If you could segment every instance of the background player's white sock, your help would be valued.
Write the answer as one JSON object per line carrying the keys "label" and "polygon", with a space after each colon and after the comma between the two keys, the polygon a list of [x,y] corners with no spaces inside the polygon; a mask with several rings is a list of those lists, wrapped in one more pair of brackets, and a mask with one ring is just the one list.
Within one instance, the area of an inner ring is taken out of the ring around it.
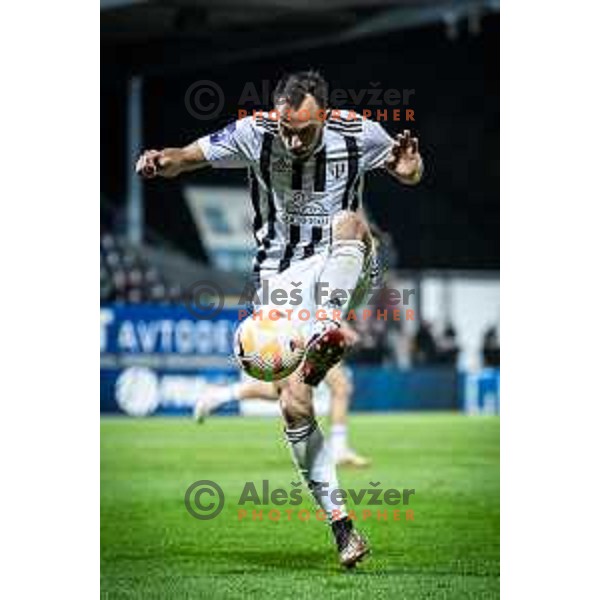
{"label": "background player's white sock", "polygon": [[[326,294],[326,300],[321,304],[325,309],[331,309],[331,294],[337,289],[348,291],[356,288],[364,266],[367,247],[365,243],[359,240],[337,240],[332,243],[331,251],[327,259],[319,280],[321,284],[327,283]],[[349,303],[350,295],[340,307],[344,311]]]}
{"label": "background player's white sock", "polygon": [[[290,445],[294,461],[303,477],[307,483],[317,503],[325,512],[330,522],[348,516],[344,506],[335,504],[331,501],[331,492],[339,487],[335,466],[319,425],[314,419],[308,423],[295,429],[286,428],[286,436]],[[328,484],[322,493],[318,493],[319,484]]]}
{"label": "background player's white sock", "polygon": [[241,398],[240,391],[243,384],[240,382],[231,384],[225,386],[209,385],[205,393],[205,396],[209,409],[213,410],[226,403],[233,401],[239,401]]}
{"label": "background player's white sock", "polygon": [[330,433],[330,443],[333,457],[336,461],[348,451],[348,432],[346,424],[335,424],[331,426]]}

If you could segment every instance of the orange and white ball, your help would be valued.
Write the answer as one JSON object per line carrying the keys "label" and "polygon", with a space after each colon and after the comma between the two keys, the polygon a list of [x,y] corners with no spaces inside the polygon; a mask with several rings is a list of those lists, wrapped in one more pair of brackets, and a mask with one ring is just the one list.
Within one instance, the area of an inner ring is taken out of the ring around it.
{"label": "orange and white ball", "polygon": [[234,338],[234,352],[236,359],[242,370],[252,377],[262,381],[272,382],[286,378],[294,372],[300,365],[304,357],[305,347],[304,339],[297,326],[282,313],[278,313],[280,318],[272,319],[273,311],[269,311],[265,316],[248,317],[239,325]]}

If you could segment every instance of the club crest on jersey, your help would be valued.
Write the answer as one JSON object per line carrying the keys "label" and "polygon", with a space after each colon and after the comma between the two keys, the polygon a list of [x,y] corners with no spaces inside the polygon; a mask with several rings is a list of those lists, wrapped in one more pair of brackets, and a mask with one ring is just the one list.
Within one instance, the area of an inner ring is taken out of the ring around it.
{"label": "club crest on jersey", "polygon": [[339,179],[345,175],[346,171],[347,161],[336,161],[330,163],[328,169],[331,176],[336,179]]}

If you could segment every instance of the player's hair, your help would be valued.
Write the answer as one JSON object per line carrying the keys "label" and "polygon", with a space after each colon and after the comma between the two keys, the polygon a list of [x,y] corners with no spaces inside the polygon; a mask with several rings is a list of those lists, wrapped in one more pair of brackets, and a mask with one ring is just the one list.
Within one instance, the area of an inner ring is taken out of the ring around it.
{"label": "player's hair", "polygon": [[325,109],[327,105],[328,91],[328,84],[318,71],[310,70],[288,74],[281,78],[278,82],[274,92],[274,104],[278,105],[284,100],[294,109],[298,108],[307,94],[313,95],[320,109]]}

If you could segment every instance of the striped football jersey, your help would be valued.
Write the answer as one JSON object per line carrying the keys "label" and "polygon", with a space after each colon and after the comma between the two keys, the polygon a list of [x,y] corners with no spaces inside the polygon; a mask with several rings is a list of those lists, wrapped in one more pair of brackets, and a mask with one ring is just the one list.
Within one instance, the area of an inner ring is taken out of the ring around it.
{"label": "striped football jersey", "polygon": [[268,118],[267,114],[247,117],[231,123],[222,130],[198,140],[206,159],[215,168],[247,168],[253,211],[253,227],[257,248],[253,269],[258,276],[264,270],[284,272],[292,262],[326,251],[331,243],[331,226],[334,215],[343,210],[357,211],[361,202],[363,178],[366,171],[382,167],[393,143],[392,139],[378,123],[364,118],[357,114],[341,110],[328,113],[320,143],[309,158],[301,160],[292,157],[279,137],[277,121]]}

